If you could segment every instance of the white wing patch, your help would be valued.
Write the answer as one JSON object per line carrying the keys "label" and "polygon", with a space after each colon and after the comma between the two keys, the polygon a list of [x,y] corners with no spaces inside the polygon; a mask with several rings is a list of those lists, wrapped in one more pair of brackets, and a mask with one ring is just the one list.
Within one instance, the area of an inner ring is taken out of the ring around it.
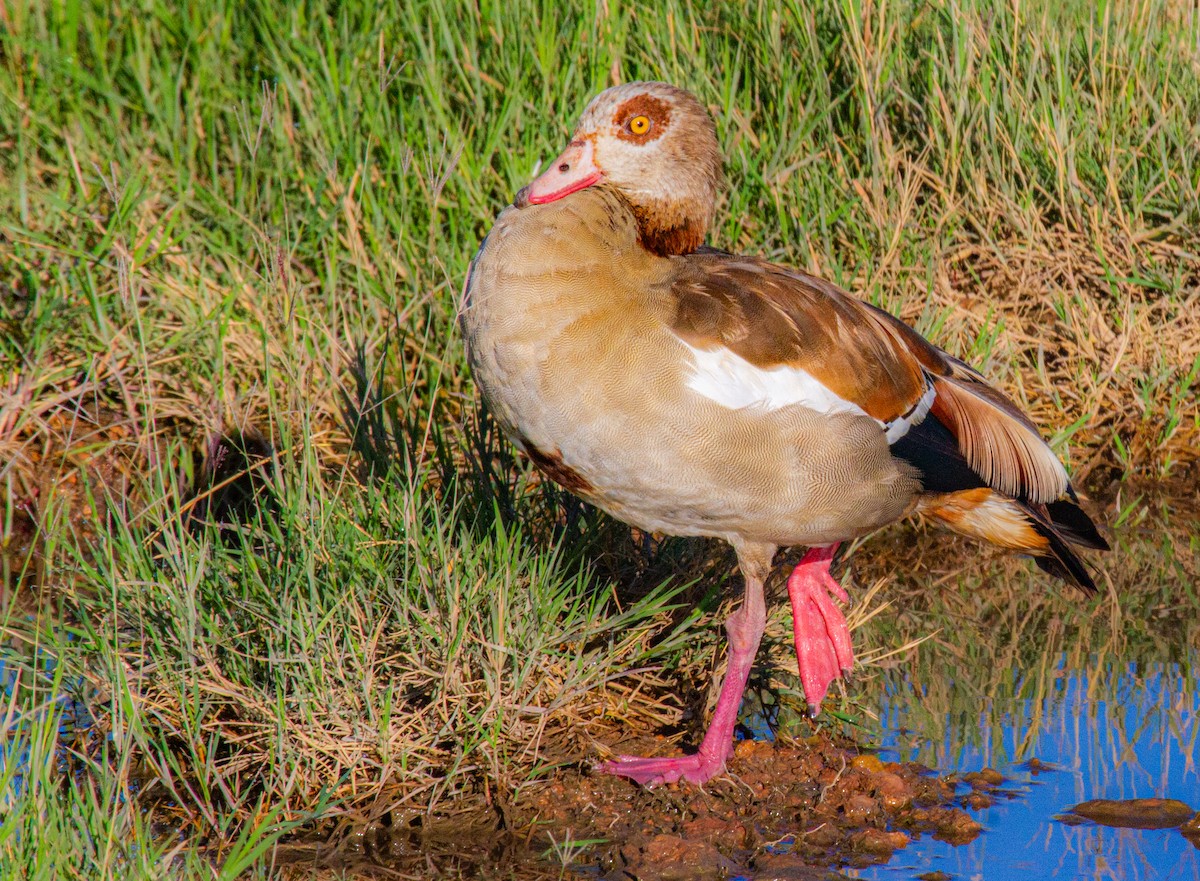
{"label": "white wing patch", "polygon": [[930,384],[923,395],[908,412],[887,423],[881,423],[885,430],[886,438],[889,445],[893,444],[905,435],[911,427],[922,422],[929,412],[936,397],[936,389]]}
{"label": "white wing patch", "polygon": [[[729,409],[761,408],[768,412],[798,405],[822,413],[846,413],[871,418],[860,406],[839,396],[802,368],[783,365],[768,369],[759,368],[726,348],[702,349],[683,343],[693,356],[693,367],[687,386],[702,396]],[[876,421],[884,431],[888,445],[893,444],[927,416],[937,394],[931,384],[922,396],[907,413],[889,422]]]}
{"label": "white wing patch", "polygon": [[730,409],[760,408],[771,411],[797,405],[823,413],[848,413],[866,416],[866,412],[859,406],[840,397],[803,369],[784,365],[768,369],[759,368],[730,350],[720,347],[709,350],[697,348],[685,343],[694,358],[693,371],[687,382],[689,388],[706,398]]}

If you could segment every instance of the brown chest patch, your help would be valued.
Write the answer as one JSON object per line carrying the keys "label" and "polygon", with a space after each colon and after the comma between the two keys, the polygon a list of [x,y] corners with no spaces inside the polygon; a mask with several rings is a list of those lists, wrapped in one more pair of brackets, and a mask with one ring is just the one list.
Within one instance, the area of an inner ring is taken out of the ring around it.
{"label": "brown chest patch", "polygon": [[639,232],[639,242],[645,249],[658,256],[680,255],[690,253],[703,244],[705,233],[704,223],[686,218],[676,223],[665,221],[658,213],[639,206],[631,206],[634,215],[638,222]]}
{"label": "brown chest patch", "polygon": [[587,494],[593,489],[592,485],[581,475],[569,466],[565,465],[560,452],[556,451],[548,453],[541,450],[522,436],[521,444],[529,458],[537,468],[566,490],[578,494]]}

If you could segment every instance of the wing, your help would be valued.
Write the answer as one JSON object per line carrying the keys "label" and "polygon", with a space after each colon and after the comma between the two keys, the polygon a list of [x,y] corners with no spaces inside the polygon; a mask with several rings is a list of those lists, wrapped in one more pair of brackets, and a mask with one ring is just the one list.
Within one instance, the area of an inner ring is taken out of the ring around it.
{"label": "wing", "polygon": [[939,349],[895,317],[853,297],[823,279],[756,260],[706,250],[685,260],[668,294],[671,330],[693,351],[695,366],[691,387],[729,407],[801,405],[825,412],[854,412],[877,420],[895,457],[908,463],[919,474],[924,491],[916,511],[958,532],[1033,555],[1041,568],[1092,593],[1096,586],[1070,544],[1105,550],[1108,546],[1079,504],[1064,468],[1023,412],[972,368]]}
{"label": "wing", "polygon": [[688,258],[670,287],[672,331],[697,354],[697,383],[726,405],[780,405],[798,403],[828,412],[859,412],[876,420],[894,445],[931,414],[952,434],[966,463],[985,485],[1013,497],[1044,504],[1063,498],[1070,487],[1066,471],[1021,410],[973,369],[934,346],[900,320],[849,295],[824,279],[762,261],[706,250]]}

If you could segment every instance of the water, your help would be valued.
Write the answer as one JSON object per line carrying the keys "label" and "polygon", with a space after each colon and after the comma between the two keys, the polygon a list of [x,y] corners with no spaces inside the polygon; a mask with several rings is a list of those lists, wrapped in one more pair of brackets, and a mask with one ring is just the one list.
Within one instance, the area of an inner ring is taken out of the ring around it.
{"label": "water", "polygon": [[[1011,881],[1031,879],[1200,879],[1200,851],[1176,830],[1139,830],[1068,824],[1054,818],[1089,799],[1174,798],[1200,809],[1197,739],[1200,734],[1200,695],[1189,671],[1197,665],[1098,666],[1085,670],[1066,670],[1062,661],[1037,689],[1040,698],[983,703],[974,714],[958,710],[937,719],[921,718],[921,696],[899,675],[888,686],[881,708],[884,760],[919,760],[943,773],[995,767],[1010,779],[1004,787],[1017,797],[997,800],[992,807],[973,813],[985,831],[971,844],[954,847],[924,836],[883,865],[860,870],[843,870],[849,877],[890,881],[936,870],[964,880]],[[1026,763],[1035,757],[1059,770],[1033,774]],[[1011,693],[1029,693],[1017,683]]]}
{"label": "water", "polygon": [[[21,665],[12,663],[3,656],[4,647],[0,647],[0,755],[0,809],[6,808],[22,794],[30,760],[30,741],[38,737],[38,725],[53,724],[65,742],[92,723],[85,704],[70,696],[81,689],[82,682],[68,683],[56,674],[56,663],[49,655],[41,659],[44,692],[60,696],[44,698],[32,712],[20,700],[24,695],[15,695],[22,682]],[[26,670],[24,677],[24,687],[28,689],[31,677]]]}

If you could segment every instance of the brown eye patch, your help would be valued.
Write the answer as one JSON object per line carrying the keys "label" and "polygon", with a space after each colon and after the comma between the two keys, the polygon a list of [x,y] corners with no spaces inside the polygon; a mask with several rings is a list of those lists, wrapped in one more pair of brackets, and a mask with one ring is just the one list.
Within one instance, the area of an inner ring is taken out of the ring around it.
{"label": "brown eye patch", "polygon": [[[613,123],[619,138],[636,143],[646,143],[661,136],[670,120],[670,106],[667,102],[648,94],[642,94],[629,99],[617,107],[613,117]],[[630,123],[642,116],[649,120],[649,127],[640,134],[630,128]]]}

